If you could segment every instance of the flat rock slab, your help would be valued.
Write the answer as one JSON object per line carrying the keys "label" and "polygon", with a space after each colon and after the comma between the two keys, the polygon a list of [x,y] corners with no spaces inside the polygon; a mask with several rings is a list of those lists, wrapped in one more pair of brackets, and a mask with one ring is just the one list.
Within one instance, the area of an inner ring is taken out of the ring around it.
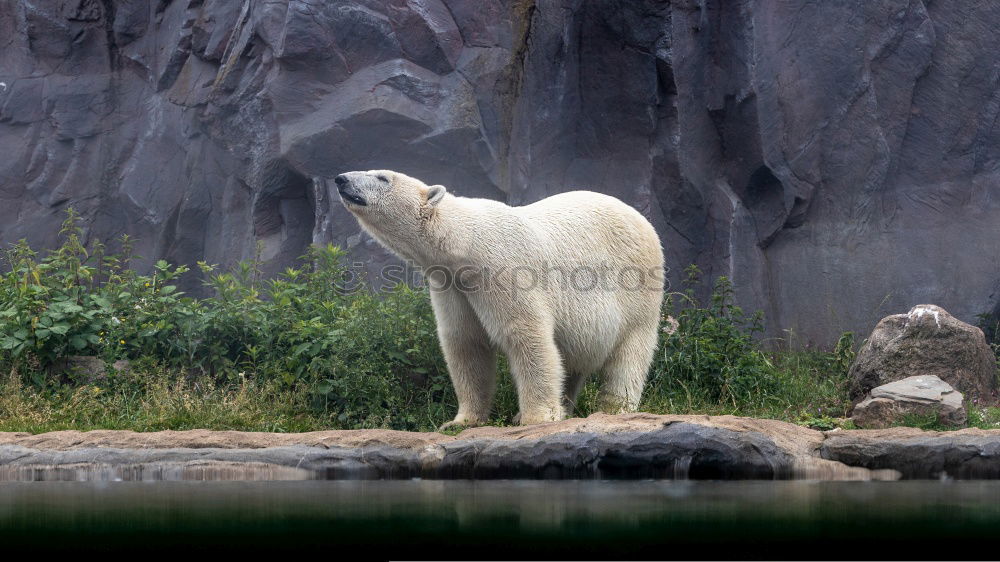
{"label": "flat rock slab", "polygon": [[915,376],[885,384],[876,388],[871,391],[871,398],[884,398],[892,400],[902,400],[934,404],[940,402],[944,402],[952,406],[961,407],[962,395],[954,390],[951,386],[936,376],[931,375],[927,376]]}
{"label": "flat rock slab", "polygon": [[963,395],[946,382],[934,375],[922,375],[909,377],[882,385],[873,389],[866,399],[856,405],[851,416],[855,424],[859,427],[867,429],[887,428],[908,414],[930,414],[936,416],[939,422],[945,425],[959,427],[964,426],[967,420],[967,415],[963,405]]}
{"label": "flat rock slab", "polygon": [[614,416],[601,414],[526,427],[485,427],[469,429],[455,436],[382,430],[327,431],[293,434],[196,430],[143,433],[128,431],[64,431],[41,434],[0,433],[0,480],[140,480],[233,479],[237,480],[443,478],[553,478],[633,478],[890,480],[900,478],[938,478],[944,475],[959,478],[1000,477],[1000,431],[925,432],[908,428],[821,432],[781,421],[723,416],[663,416],[639,413]]}

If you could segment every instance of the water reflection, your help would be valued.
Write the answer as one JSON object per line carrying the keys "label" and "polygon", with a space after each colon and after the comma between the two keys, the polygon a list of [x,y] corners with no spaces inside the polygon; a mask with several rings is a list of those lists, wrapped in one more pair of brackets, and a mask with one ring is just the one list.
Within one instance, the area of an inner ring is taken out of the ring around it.
{"label": "water reflection", "polygon": [[[290,481],[282,482],[0,482],[0,543],[11,548],[165,548],[195,545],[205,548],[243,547],[273,549],[355,545],[384,550],[386,554],[418,559],[447,546],[446,559],[490,547],[474,559],[527,554],[542,558],[546,552],[585,554],[589,557],[666,556],[658,548],[711,548],[709,557],[768,557],[766,548],[829,541],[849,541],[852,551],[865,543],[902,549],[919,547],[923,558],[936,543],[970,539],[992,541],[1000,521],[1000,483],[911,481],[887,483],[786,481],[782,482],[606,481]],[[748,541],[766,550],[744,552]]]}
{"label": "water reflection", "polygon": [[112,464],[88,463],[53,465],[0,465],[0,482],[83,482],[194,481],[272,481],[317,479],[318,475],[313,471],[273,464],[256,462],[195,461],[191,462],[170,462],[131,464]]}

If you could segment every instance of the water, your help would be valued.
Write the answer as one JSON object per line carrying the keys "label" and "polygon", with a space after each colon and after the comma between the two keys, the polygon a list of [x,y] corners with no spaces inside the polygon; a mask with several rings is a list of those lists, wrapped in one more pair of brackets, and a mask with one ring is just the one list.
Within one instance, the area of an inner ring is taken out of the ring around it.
{"label": "water", "polygon": [[187,552],[238,547],[260,553],[269,550],[323,550],[331,555],[353,549],[375,558],[458,558],[493,559],[509,557],[554,558],[813,558],[870,559],[875,556],[927,557],[939,552],[947,558],[976,556],[972,545],[994,547],[1000,524],[1000,482],[979,481],[831,482],[795,481],[704,482],[680,481],[413,481],[149,482],[0,482],[0,543],[5,551],[121,549]]}

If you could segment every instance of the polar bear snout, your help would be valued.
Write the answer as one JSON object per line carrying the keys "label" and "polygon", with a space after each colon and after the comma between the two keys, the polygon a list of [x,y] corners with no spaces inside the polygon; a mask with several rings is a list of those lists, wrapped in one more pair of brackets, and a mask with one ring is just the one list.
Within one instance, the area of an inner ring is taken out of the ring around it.
{"label": "polar bear snout", "polygon": [[346,174],[337,175],[334,180],[337,186],[338,191],[342,199],[343,200],[352,204],[362,206],[366,206],[367,202],[361,194],[357,190],[352,187],[350,180],[346,176]]}

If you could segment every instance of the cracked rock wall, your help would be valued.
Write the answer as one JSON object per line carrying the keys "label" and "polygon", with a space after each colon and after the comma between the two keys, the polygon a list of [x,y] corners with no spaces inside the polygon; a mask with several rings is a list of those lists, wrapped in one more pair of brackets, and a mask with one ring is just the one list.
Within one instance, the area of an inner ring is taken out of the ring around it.
{"label": "cracked rock wall", "polygon": [[82,212],[89,239],[109,240],[124,232],[136,237],[145,266],[157,259],[228,264],[252,256],[259,241],[269,274],[292,263],[310,242],[337,242],[372,269],[393,259],[357,229],[322,178],[353,169],[392,168],[450,188],[455,193],[525,204],[567,189],[593,189],[618,196],[646,213],[661,234],[675,283],[685,266],[695,262],[710,275],[731,275],[743,306],[764,311],[771,336],[794,335],[793,345],[830,345],[843,329],[866,334],[880,317],[930,301],[968,322],[998,307],[1000,208],[998,200],[1000,5],[990,0],[844,0],[808,3],[728,0],[1,0],[0,13],[0,240],[52,246],[66,206]]}

